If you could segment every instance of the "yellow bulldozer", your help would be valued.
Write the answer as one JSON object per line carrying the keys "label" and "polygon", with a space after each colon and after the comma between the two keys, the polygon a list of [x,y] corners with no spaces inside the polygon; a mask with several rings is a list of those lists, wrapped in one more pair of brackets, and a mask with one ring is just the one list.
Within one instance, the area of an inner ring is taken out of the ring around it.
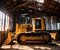
{"label": "yellow bulldozer", "polygon": [[17,38],[17,40],[19,44],[30,43],[38,43],[43,42],[47,43],[51,42],[51,37],[49,33],[44,31],[45,29],[44,19],[42,18],[32,18],[33,23],[31,24],[21,24],[19,30],[20,28],[20,31],[16,31],[20,33]]}
{"label": "yellow bulldozer", "polygon": [[[12,32],[8,31],[8,36],[4,43],[7,44],[8,44],[12,41],[15,36],[17,37],[17,42],[20,44],[34,44],[42,42],[47,44],[51,42],[52,42],[52,38],[55,38],[56,34],[54,33],[50,34],[52,33],[47,32],[45,27],[47,27],[45,25],[44,18],[32,18],[32,23],[28,23],[22,24],[16,23],[16,30],[14,35]],[[13,38],[13,36],[14,36],[14,37]]]}

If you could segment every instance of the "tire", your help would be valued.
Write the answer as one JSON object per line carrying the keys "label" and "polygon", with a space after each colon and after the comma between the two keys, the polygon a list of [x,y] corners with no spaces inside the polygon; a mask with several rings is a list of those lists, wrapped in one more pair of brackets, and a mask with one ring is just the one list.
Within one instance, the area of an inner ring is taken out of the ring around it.
{"label": "tire", "polygon": [[52,42],[51,35],[48,33],[42,33],[42,37],[44,42],[47,44]]}
{"label": "tire", "polygon": [[25,39],[26,35],[27,34],[19,34],[17,37],[17,42],[20,44],[22,44],[22,42],[25,42],[26,38]]}

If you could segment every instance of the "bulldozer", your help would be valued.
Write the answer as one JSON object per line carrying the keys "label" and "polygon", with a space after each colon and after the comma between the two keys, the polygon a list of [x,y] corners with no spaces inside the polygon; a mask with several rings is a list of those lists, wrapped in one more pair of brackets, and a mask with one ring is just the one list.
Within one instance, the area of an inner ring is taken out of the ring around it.
{"label": "bulldozer", "polygon": [[19,33],[17,37],[17,41],[19,44],[23,44],[28,43],[26,44],[31,43],[29,44],[33,43],[35,44],[36,43],[40,43],[41,42],[46,43],[46,44],[51,42],[51,35],[47,32],[45,30],[45,26],[44,19],[42,18],[32,18],[32,22],[33,20],[32,24],[21,24],[19,29],[21,30],[16,32],[19,32],[20,34]]}
{"label": "bulldozer", "polygon": [[[51,32],[47,32],[45,27],[47,27],[45,25],[44,18],[32,18],[32,23],[28,23],[22,24],[16,23],[16,30],[14,35],[12,32],[8,31],[8,36],[4,43],[7,44],[9,44],[14,38],[15,36],[17,41],[19,44],[38,44],[36,43],[40,44],[38,43],[43,43],[47,44],[52,42],[52,38],[53,36],[49,33]],[[56,35],[57,34],[54,34],[54,38]]]}

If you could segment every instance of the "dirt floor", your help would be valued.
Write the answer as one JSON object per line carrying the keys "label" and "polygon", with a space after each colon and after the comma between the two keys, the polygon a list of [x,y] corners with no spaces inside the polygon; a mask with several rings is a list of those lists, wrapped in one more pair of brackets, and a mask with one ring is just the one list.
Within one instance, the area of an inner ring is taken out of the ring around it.
{"label": "dirt floor", "polygon": [[15,40],[15,44],[13,45],[5,45],[1,46],[0,50],[60,50],[60,41],[56,41],[58,42],[54,41],[51,43],[53,44],[40,44],[32,45],[34,44],[30,45],[19,45]]}

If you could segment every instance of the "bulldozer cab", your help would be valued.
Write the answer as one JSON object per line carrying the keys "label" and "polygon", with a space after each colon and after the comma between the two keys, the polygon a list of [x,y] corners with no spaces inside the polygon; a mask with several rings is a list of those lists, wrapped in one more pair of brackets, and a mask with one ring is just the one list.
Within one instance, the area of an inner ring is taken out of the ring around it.
{"label": "bulldozer cab", "polygon": [[44,18],[32,18],[32,23],[33,21],[32,25],[33,23],[33,30],[34,32],[37,31],[45,30],[45,27]]}

